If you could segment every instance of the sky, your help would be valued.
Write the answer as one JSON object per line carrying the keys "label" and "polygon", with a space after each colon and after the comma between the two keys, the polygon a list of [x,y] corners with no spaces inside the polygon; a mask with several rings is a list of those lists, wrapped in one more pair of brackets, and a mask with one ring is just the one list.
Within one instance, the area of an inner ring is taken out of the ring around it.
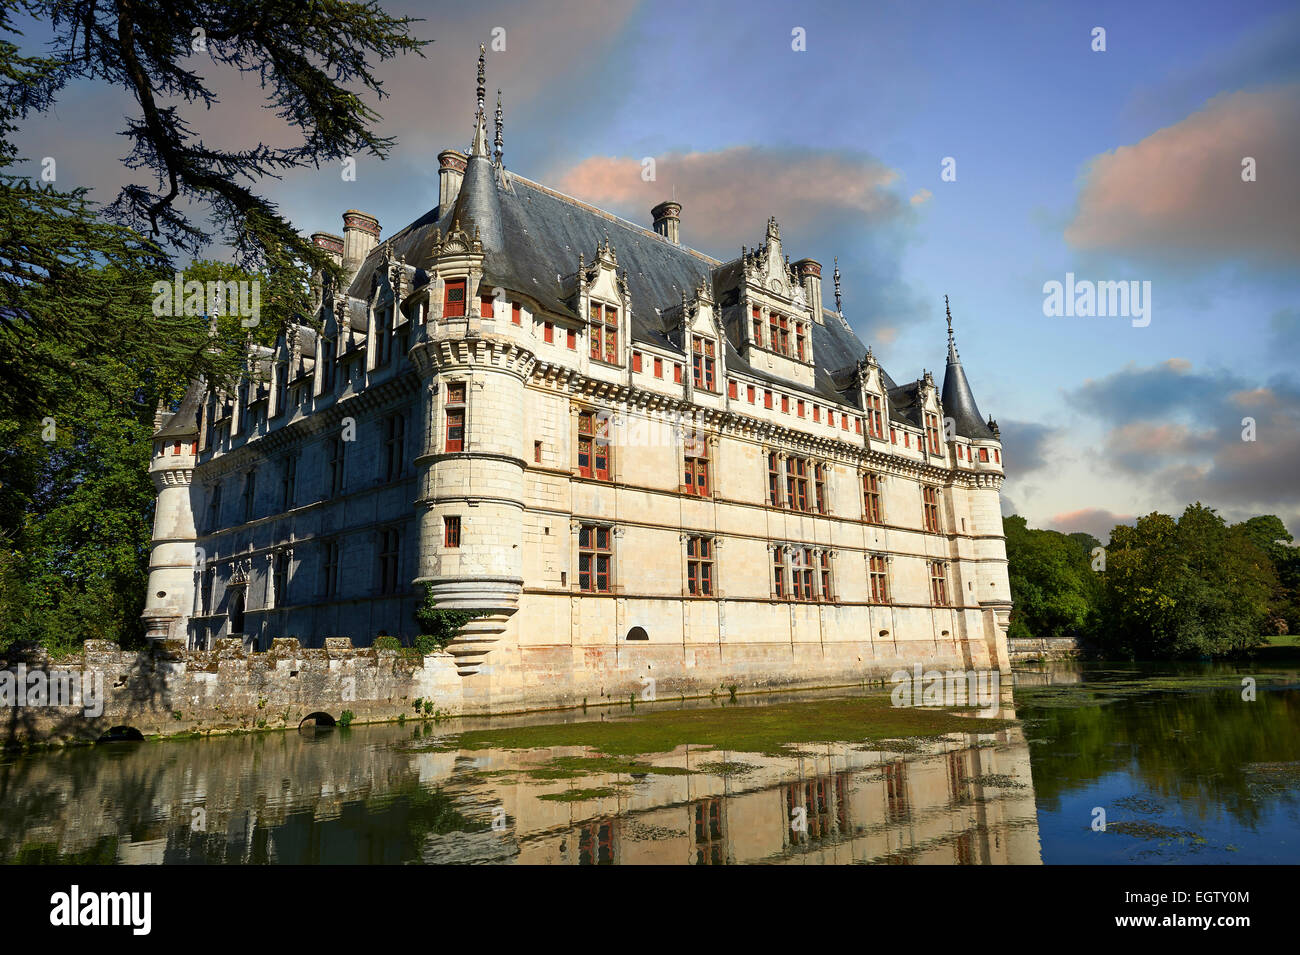
{"label": "sky", "polygon": [[[413,32],[434,41],[424,55],[381,65],[380,133],[398,139],[387,160],[358,157],[356,181],[345,181],[338,166],[296,171],[260,186],[304,233],[340,230],[345,208],[371,212],[389,236],[437,203],[437,152],[469,146],[478,43],[488,44],[489,103],[503,89],[507,168],[647,226],[650,206],[672,197],[682,204],[681,242],[724,260],[762,242],[767,216],[776,215],[790,257],[822,261],[828,305],[832,264],[838,256],[846,317],[897,382],[943,371],[946,351],[944,296],[950,297],[957,343],[980,410],[998,420],[1005,447],[1004,513],[1022,513],[1032,525],[1106,536],[1115,523],[1201,501],[1233,521],[1275,512],[1300,536],[1300,186],[1300,10],[1294,3],[953,3],[487,2],[472,4],[384,2],[387,11],[423,17]],[[87,186],[105,204],[129,178],[120,131],[134,105],[120,93],[80,83],[66,89],[55,111],[26,123],[17,141],[35,176],[43,156],[56,158],[59,186]],[[204,138],[222,146],[294,143],[293,132],[266,108],[256,81],[195,61],[222,97],[212,111],[186,110]],[[1149,309],[1143,317],[1045,313],[1046,283],[1066,281],[1136,282]],[[643,179],[646,158],[654,159],[654,181]]]}

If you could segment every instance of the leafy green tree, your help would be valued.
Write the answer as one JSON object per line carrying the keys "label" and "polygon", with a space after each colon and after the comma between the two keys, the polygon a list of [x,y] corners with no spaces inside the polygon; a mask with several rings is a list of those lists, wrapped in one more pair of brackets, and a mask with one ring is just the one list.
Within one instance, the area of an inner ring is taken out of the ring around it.
{"label": "leafy green tree", "polygon": [[1110,652],[1138,659],[1179,658],[1238,655],[1258,645],[1277,578],[1271,563],[1240,526],[1230,529],[1215,511],[1198,503],[1187,508],[1178,520],[1156,512],[1139,519],[1135,527],[1117,526],[1112,533],[1107,559],[1097,640]]}
{"label": "leafy green tree", "polygon": [[[229,382],[243,369],[246,340],[269,342],[290,319],[310,312],[309,269],[340,278],[331,260],[295,230],[257,190],[261,178],[364,153],[383,157],[392,143],[371,132],[378,116],[360,97],[385,95],[372,64],[425,46],[409,34],[412,19],[389,17],[375,3],[181,0],[0,0],[0,650],[17,640],[38,642],[59,651],[91,636],[138,639],[154,497],[147,471],[155,407],[176,402],[190,381]],[[104,211],[82,190],[64,190],[17,175],[13,134],[29,112],[51,109],[68,83],[90,81],[120,87],[134,98],[140,113],[128,120],[126,164],[152,185],[129,184]],[[300,143],[281,148],[222,150],[189,125],[181,109],[207,107],[215,97],[197,70],[213,62],[258,78],[272,108],[303,136]],[[213,336],[206,315],[161,314],[154,307],[153,283],[175,279],[174,253],[195,253],[217,238],[233,249],[239,268],[197,261],[188,276],[202,279],[253,276],[261,283],[262,324],[250,330],[220,318]],[[18,14],[49,22],[54,39],[44,56],[23,55],[16,43]],[[206,221],[190,220],[186,209],[207,210]]]}
{"label": "leafy green tree", "polygon": [[1013,605],[1009,637],[1050,638],[1071,635],[1084,635],[1095,613],[1099,587],[1097,576],[1089,567],[1090,550],[1085,550],[1081,542],[1056,531],[1029,529],[1023,517],[1013,515],[1004,519],[1009,573]]}

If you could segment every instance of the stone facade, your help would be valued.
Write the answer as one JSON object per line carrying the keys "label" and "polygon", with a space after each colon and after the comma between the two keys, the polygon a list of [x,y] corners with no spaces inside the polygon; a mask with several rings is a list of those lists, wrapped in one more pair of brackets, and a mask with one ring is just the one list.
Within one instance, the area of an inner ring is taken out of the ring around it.
{"label": "stone facade", "polygon": [[980,418],[950,330],[943,391],[928,372],[899,386],[854,335],[842,312],[837,268],[834,311],[822,306],[821,265],[808,258],[789,266],[776,220],[769,219],[760,245],[725,263],[681,246],[681,204],[658,205],[654,230],[639,227],[514,174],[489,153],[482,90],[471,150],[439,154],[441,195],[432,210],[384,242],[378,221],[354,209],[344,214],[344,236],[313,235],[352,275],[346,292],[317,281],[318,325],[290,327],[274,348],[250,351],[247,378],[231,388],[195,384],[179,411],[160,422],[153,471],[160,492],[146,617],[151,635],[201,648],[233,636],[255,651],[288,637],[311,649],[336,636],[365,646],[384,633],[410,642],[426,587],[439,607],[479,612],[449,647],[468,710],[564,703],[642,687],[677,696],[719,687],[858,683],[919,662],[951,667],[1006,669],[1010,597],[999,503],[1003,472],[997,426]]}

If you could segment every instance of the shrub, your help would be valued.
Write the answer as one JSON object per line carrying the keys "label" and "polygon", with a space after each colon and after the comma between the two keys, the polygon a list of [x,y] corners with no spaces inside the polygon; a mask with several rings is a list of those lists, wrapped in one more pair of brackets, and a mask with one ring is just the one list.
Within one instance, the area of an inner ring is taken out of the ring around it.
{"label": "shrub", "polygon": [[415,617],[421,632],[413,641],[414,648],[424,654],[442,651],[449,645],[463,626],[471,620],[483,615],[483,612],[439,609],[435,604],[431,589],[426,585],[424,602],[415,610]]}
{"label": "shrub", "polygon": [[382,635],[374,640],[373,645],[374,649],[387,650],[397,650],[401,649],[401,644],[397,637],[389,635]]}

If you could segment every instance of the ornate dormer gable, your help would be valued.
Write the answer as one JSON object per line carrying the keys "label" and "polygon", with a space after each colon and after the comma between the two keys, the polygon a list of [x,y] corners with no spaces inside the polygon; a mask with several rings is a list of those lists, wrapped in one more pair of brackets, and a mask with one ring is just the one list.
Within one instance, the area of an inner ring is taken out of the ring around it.
{"label": "ornate dormer gable", "polygon": [[480,296],[485,290],[480,289],[484,256],[482,241],[476,228],[472,235],[462,228],[458,218],[445,236],[436,228],[432,244],[433,263],[430,269],[431,279],[427,287],[428,302],[427,314],[432,322],[449,321],[464,321],[480,317]]}
{"label": "ornate dormer gable", "polygon": [[783,256],[779,228],[774,217],[768,220],[765,245],[751,251],[742,247],[739,298],[742,318],[741,333],[738,338],[748,362],[756,368],[810,387],[815,384],[815,361],[812,336],[813,319],[812,310],[805,287]]}
{"label": "ornate dormer gable", "polygon": [[863,409],[866,434],[867,438],[885,439],[889,412],[888,391],[882,378],[881,370],[872,350],[869,346],[866,353],[858,362],[855,369],[854,378],[859,406]]}
{"label": "ornate dormer gable", "polygon": [[726,376],[725,349],[726,336],[723,311],[716,302],[710,276],[702,276],[691,297],[683,289],[681,303],[666,310],[664,316],[669,325],[668,338],[690,358],[691,374],[686,383],[689,392],[720,393]]}
{"label": "ornate dormer gable", "polygon": [[939,391],[932,374],[929,370],[924,370],[917,383],[917,393],[923,431],[922,445],[929,454],[942,455],[950,431],[944,418],[944,411],[940,400]]}
{"label": "ornate dormer gable", "polygon": [[630,337],[630,315],[631,299],[626,272],[619,272],[617,252],[608,236],[598,245],[592,264],[588,265],[580,252],[577,279],[575,310],[586,320],[588,337],[587,356],[591,360],[621,367],[626,366]]}
{"label": "ornate dormer gable", "polygon": [[800,284],[794,278],[787,260],[783,254],[778,223],[773,215],[768,219],[764,244],[751,252],[745,254],[745,278],[749,284],[758,286],[792,301],[795,288]]}

